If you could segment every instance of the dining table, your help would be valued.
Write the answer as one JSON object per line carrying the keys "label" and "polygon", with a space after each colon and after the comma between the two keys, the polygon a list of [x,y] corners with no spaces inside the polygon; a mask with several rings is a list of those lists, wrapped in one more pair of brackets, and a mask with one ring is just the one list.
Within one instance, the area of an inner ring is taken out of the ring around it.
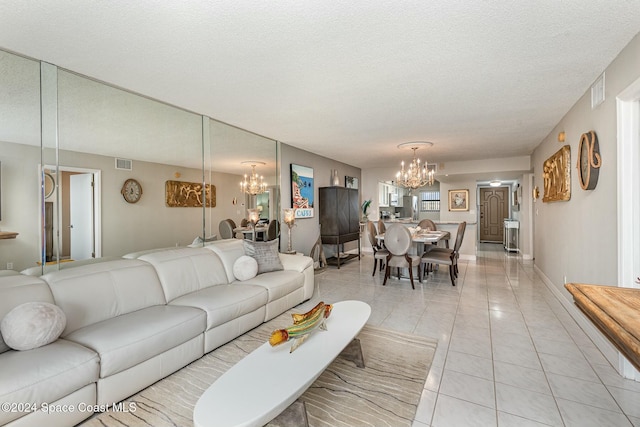
{"label": "dining table", "polygon": [[[254,228],[250,226],[244,227],[238,227],[233,229],[234,234],[239,233],[243,233],[244,239],[254,239]],[[258,224],[255,228],[256,240],[259,236],[262,240],[266,240],[265,237],[268,230],[268,226],[258,226]]]}
{"label": "dining table", "polygon": [[[413,243],[409,252],[410,255],[421,255],[424,251],[424,245],[428,244],[432,244],[436,245],[443,240],[447,242],[451,237],[449,231],[437,230],[422,230],[411,227],[407,227],[411,233]],[[384,233],[376,235],[376,238],[380,244],[384,241]],[[409,278],[409,275],[405,273],[403,268],[403,273],[399,278],[405,279]]]}
{"label": "dining table", "polygon": [[[448,241],[450,238],[450,234],[448,231],[438,230],[418,230],[412,227],[408,227],[411,233],[413,245],[412,246],[411,254],[419,254],[423,252],[419,250],[422,244],[438,244],[441,240]],[[379,243],[384,242],[384,233],[375,236]]]}

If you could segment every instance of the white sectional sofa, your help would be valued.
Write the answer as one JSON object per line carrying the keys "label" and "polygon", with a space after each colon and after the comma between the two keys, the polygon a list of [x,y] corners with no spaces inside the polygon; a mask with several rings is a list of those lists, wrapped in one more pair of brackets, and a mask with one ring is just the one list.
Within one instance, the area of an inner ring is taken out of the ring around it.
{"label": "white sectional sofa", "polygon": [[[7,273],[0,275],[0,320],[13,308],[30,301],[50,302],[61,308],[66,317],[66,326],[60,338],[53,343],[31,350],[13,351],[0,340],[0,403],[9,402],[19,411],[0,411],[0,425],[23,426],[71,426],[92,415],[91,411],[77,410],[113,404],[150,385],[225,343],[311,297],[315,288],[312,259],[306,256],[279,254],[283,269],[259,274],[245,281],[237,281],[233,273],[234,262],[245,254],[242,240],[231,239],[211,243],[204,248],[175,248],[131,254],[123,258],[62,269],[39,277]],[[76,411],[46,414],[40,409],[54,403],[67,404]],[[26,402],[33,406],[24,408]]]}

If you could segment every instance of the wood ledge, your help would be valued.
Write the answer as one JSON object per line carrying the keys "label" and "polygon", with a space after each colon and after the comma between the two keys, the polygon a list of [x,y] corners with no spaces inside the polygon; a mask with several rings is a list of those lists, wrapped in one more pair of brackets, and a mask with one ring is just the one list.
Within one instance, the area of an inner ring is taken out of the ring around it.
{"label": "wood ledge", "polygon": [[0,239],[15,239],[19,233],[15,232],[12,232],[0,231]]}
{"label": "wood ledge", "polygon": [[568,283],[564,286],[573,296],[575,303],[600,330],[633,365],[636,369],[640,370],[640,289],[597,285]]}

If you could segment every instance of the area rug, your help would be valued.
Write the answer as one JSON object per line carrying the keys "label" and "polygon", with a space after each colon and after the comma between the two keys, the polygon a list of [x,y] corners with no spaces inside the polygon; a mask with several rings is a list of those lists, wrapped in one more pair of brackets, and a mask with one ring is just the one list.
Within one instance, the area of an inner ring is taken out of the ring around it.
{"label": "area rug", "polygon": [[[436,348],[436,342],[426,338],[373,327],[365,326],[358,336],[362,347],[366,368],[357,368],[353,362],[338,357],[299,399],[305,403],[309,424],[314,427],[339,426],[411,426],[424,385]],[[246,355],[267,341],[271,331],[290,325],[292,310],[260,326],[210,353],[126,400],[126,407],[135,408],[135,412],[105,412],[94,416],[81,424],[82,427],[105,426],[115,426],[193,427],[192,415],[196,402],[210,384]]]}

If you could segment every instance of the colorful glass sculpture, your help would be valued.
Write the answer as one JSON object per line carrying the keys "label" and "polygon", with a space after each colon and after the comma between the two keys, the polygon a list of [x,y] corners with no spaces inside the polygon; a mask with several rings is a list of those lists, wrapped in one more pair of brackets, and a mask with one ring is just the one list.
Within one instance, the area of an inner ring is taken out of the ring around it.
{"label": "colorful glass sculpture", "polygon": [[325,320],[329,317],[333,306],[320,301],[313,309],[308,312],[301,314],[292,314],[294,324],[284,329],[280,329],[273,332],[270,337],[269,342],[271,346],[276,346],[289,341],[293,339],[295,341],[291,347],[290,352],[292,352],[304,342],[311,332],[317,329],[326,330]]}

